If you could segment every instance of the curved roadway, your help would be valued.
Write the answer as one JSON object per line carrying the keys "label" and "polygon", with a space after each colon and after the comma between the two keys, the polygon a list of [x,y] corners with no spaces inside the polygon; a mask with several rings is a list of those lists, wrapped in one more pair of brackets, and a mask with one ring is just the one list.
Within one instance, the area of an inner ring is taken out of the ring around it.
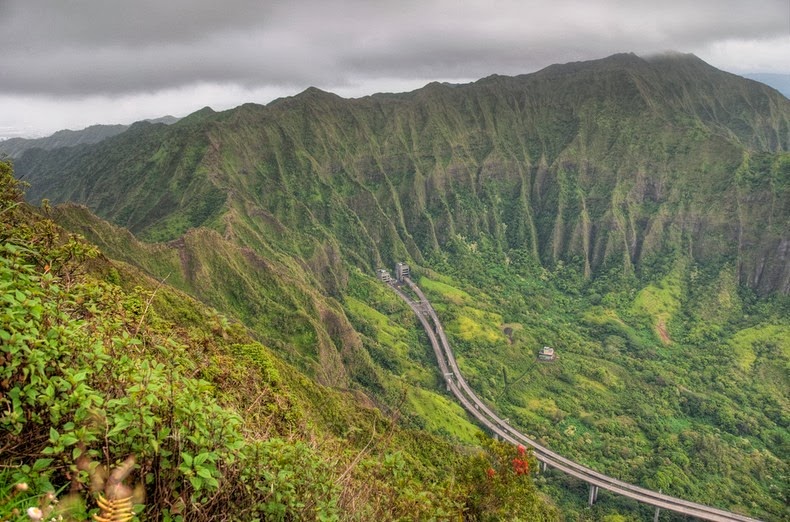
{"label": "curved roadway", "polygon": [[[409,306],[419,319],[429,338],[442,373],[449,389],[467,411],[489,430],[512,444],[523,444],[532,448],[538,460],[598,488],[602,488],[649,505],[705,520],[717,522],[757,522],[756,519],[701,504],[688,501],[643,488],[605,475],[564,457],[546,448],[512,427],[489,408],[471,389],[460,372],[443,328],[434,310],[420,288],[406,276],[404,281],[418,298],[420,302],[415,302],[395,284],[390,285]],[[591,494],[591,500],[594,500],[595,494]]]}

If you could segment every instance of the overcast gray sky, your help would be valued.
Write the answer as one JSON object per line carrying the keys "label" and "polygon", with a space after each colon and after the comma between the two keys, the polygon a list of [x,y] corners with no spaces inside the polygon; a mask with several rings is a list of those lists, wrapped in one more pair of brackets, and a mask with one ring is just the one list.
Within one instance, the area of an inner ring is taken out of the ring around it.
{"label": "overcast gray sky", "polygon": [[123,123],[170,114],[182,116],[207,105],[219,110],[250,102],[265,103],[279,96],[294,94],[311,85],[351,98],[376,92],[413,90],[432,80],[466,82],[492,74],[522,74],[556,63],[599,58],[621,51],[643,55],[668,50],[693,53],[717,67],[734,73],[769,72],[790,74],[790,0],[366,0],[274,0],[0,0],[0,137],[46,135],[63,128],[79,129],[94,123]]}

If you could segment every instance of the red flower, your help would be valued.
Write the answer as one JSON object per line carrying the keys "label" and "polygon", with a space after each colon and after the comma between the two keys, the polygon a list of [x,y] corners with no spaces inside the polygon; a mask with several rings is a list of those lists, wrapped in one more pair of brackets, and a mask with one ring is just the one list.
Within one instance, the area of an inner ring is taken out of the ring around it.
{"label": "red flower", "polygon": [[514,471],[518,475],[523,475],[529,473],[529,465],[528,461],[517,458],[514,458],[512,462]]}
{"label": "red flower", "polygon": [[494,476],[496,472],[495,471],[493,468],[488,468],[486,471],[486,472],[488,479],[493,479]]}
{"label": "red flower", "polygon": [[519,444],[517,448],[519,455],[522,456],[525,454],[526,450],[525,446],[521,444]]}

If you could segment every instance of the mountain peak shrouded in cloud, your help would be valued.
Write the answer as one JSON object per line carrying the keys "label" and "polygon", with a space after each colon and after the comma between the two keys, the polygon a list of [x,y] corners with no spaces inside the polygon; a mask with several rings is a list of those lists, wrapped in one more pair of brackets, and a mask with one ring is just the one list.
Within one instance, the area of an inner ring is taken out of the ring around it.
{"label": "mountain peak shrouded in cloud", "polygon": [[756,0],[747,4],[736,0],[622,2],[613,0],[590,3],[567,0],[536,2],[503,1],[461,4],[440,0],[375,3],[356,0],[342,2],[310,0],[281,3],[192,1],[115,3],[90,0],[75,3],[9,0],[0,3],[0,46],[3,50],[3,75],[0,84],[0,102],[7,136],[24,127],[40,134],[107,121],[135,121],[156,113],[187,114],[207,104],[223,110],[250,101],[261,103],[299,91],[311,85],[346,96],[412,90],[431,81],[461,83],[493,74],[515,75],[535,71],[551,64],[587,60],[629,50],[641,56],[670,48],[692,52],[717,67],[737,73],[750,72],[790,73],[786,58],[790,53],[790,5],[784,0]]}

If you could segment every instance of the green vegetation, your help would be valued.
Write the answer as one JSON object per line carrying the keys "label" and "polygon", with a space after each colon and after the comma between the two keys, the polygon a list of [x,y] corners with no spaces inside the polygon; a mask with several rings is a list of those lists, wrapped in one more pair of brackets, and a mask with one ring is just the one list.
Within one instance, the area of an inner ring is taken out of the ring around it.
{"label": "green vegetation", "polygon": [[[474,388],[506,417],[552,449],[609,474],[664,492],[769,520],[787,518],[789,401],[785,390],[790,363],[788,297],[757,300],[749,291],[732,286],[734,268],[703,270],[689,259],[671,263],[666,273],[613,280],[585,281],[581,273],[562,269],[537,277],[490,262],[492,253],[478,250],[447,258],[444,282],[438,286],[425,277],[419,280],[443,320],[463,372]],[[585,517],[579,503],[585,494],[558,487],[551,476],[538,482],[558,500],[565,513]],[[509,337],[468,339],[469,325],[452,317],[479,318],[478,329],[488,329],[496,311],[502,313],[502,328],[510,327]],[[535,354],[542,345],[554,346],[560,357],[553,363],[537,363]],[[626,508],[615,501],[599,505],[593,519],[601,520]],[[664,320],[672,343],[666,344],[654,327],[657,316]],[[460,291],[470,295],[463,303],[453,299]],[[572,300],[560,288],[575,288]]]}
{"label": "green vegetation", "polygon": [[[308,480],[327,495],[310,504],[361,518],[413,511],[425,490],[426,519],[473,502],[460,470],[469,462],[454,446],[475,444],[473,425],[445,392],[431,352],[413,314],[372,275],[374,269],[403,259],[411,263],[448,331],[465,377],[486,401],[550,447],[615,476],[677,495],[771,520],[788,519],[788,286],[790,267],[785,257],[790,217],[790,102],[771,90],[716,70],[692,56],[652,58],[619,55],[594,62],[558,66],[516,78],[490,77],[465,86],[430,85],[412,93],[345,100],[314,88],[264,107],[251,104],[217,114],[207,108],[169,127],[141,124],[91,147],[27,151],[15,165],[31,184],[30,201],[70,202],[42,210],[52,219],[96,244],[107,257],[90,259],[69,291],[99,280],[122,292],[111,302],[141,304],[123,311],[146,351],[134,362],[207,382],[220,407],[238,415],[245,445],[274,437],[306,448],[289,448],[284,475],[314,453],[317,463]],[[536,483],[558,501],[569,520],[644,519],[639,507],[610,496],[588,511],[581,485],[549,474]],[[239,390],[266,389],[267,375],[280,375],[280,386],[255,404],[259,420],[249,424]],[[159,360],[155,348],[171,337],[154,319],[189,325],[172,338],[182,348]],[[535,352],[546,344],[558,350],[557,362],[537,365]],[[223,378],[225,370],[244,376],[251,366],[263,384]],[[288,413],[272,429],[265,428],[266,408]],[[389,506],[375,504],[390,487],[404,492]],[[91,383],[106,402],[126,394]],[[411,477],[401,484],[395,474],[401,458]],[[231,452],[235,471],[244,470],[243,456]],[[196,361],[197,374],[182,359]]]}
{"label": "green vegetation", "polygon": [[561,262],[589,276],[601,276],[616,267],[626,272],[643,270],[683,251],[702,265],[728,260],[737,266],[736,279],[762,294],[787,291],[788,266],[779,249],[788,228],[790,101],[766,87],[717,70],[690,55],[644,60],[632,55],[616,55],[600,61],[552,67],[538,73],[512,78],[494,77],[455,87],[432,84],[412,93],[347,100],[315,89],[265,106],[246,105],[224,112],[202,111],[169,126],[139,124],[126,132],[88,147],[28,151],[17,160],[17,171],[31,183],[30,201],[75,202],[148,241],[176,241],[191,229],[203,226],[269,260],[288,256],[306,262],[322,287],[334,296],[342,293],[345,274],[338,257],[368,271],[404,258],[419,262],[464,248],[485,248],[485,240],[516,262],[529,262],[552,268]]}
{"label": "green vegetation", "polygon": [[758,353],[764,352],[773,348],[782,359],[790,359],[790,330],[787,325],[767,324],[743,329],[732,335],[729,342],[734,357],[735,365],[747,374],[751,372],[758,357]]}
{"label": "green vegetation", "polygon": [[680,296],[683,286],[681,278],[683,267],[678,267],[656,285],[649,285],[642,289],[634,300],[634,309],[636,313],[642,313],[651,318],[657,334],[664,343],[669,344],[671,340],[667,332],[667,325],[671,323],[680,308]]}
{"label": "green vegetation", "polygon": [[[433,272],[412,265],[413,272],[430,274],[417,281],[434,304],[454,347],[462,372],[473,387],[508,419],[546,445],[596,469],[644,486],[767,520],[781,520],[787,516],[785,492],[788,488],[787,415],[788,325],[788,298],[757,299],[747,290],[733,286],[733,267],[725,264],[721,270],[705,268],[687,259],[668,260],[666,269],[633,277],[613,276],[609,279],[585,280],[582,273],[564,265],[550,271],[492,262],[499,254],[479,248],[444,257],[440,283]],[[401,336],[389,337],[394,324],[410,324],[410,312],[405,317],[383,285],[364,282],[359,274],[348,287],[357,297],[345,300],[353,311],[352,322],[360,332],[382,333],[376,340],[393,359],[376,362],[387,368],[403,368],[406,363],[396,345]],[[553,496],[569,519],[603,520],[624,515],[638,520],[650,516],[649,510],[610,495],[588,512],[584,487],[552,474],[538,478],[538,487]],[[418,411],[432,421],[422,423],[426,429],[458,438],[458,433],[435,426],[447,417],[421,396]],[[560,359],[551,363],[537,363],[535,354],[544,344],[556,347]],[[666,344],[656,326],[656,317],[662,317],[671,342]]]}
{"label": "green vegetation", "polygon": [[[29,508],[45,515],[79,521],[94,516],[125,521],[124,509],[132,509],[132,519],[191,520],[447,520],[463,515],[472,520],[527,517],[531,520],[557,520],[557,512],[536,494],[530,476],[510,472],[502,466],[515,449],[488,444],[483,448],[453,446],[439,438],[397,427],[394,418],[358,404],[352,395],[315,384],[250,337],[246,329],[169,286],[158,283],[126,264],[109,261],[79,236],[69,234],[22,203],[20,189],[7,163],[0,162],[0,284],[3,306],[0,316],[0,450],[0,520],[21,520]],[[505,501],[489,496],[490,485],[482,476],[491,465],[499,466],[510,484],[530,495]],[[446,399],[438,399],[446,411],[458,410]]]}

